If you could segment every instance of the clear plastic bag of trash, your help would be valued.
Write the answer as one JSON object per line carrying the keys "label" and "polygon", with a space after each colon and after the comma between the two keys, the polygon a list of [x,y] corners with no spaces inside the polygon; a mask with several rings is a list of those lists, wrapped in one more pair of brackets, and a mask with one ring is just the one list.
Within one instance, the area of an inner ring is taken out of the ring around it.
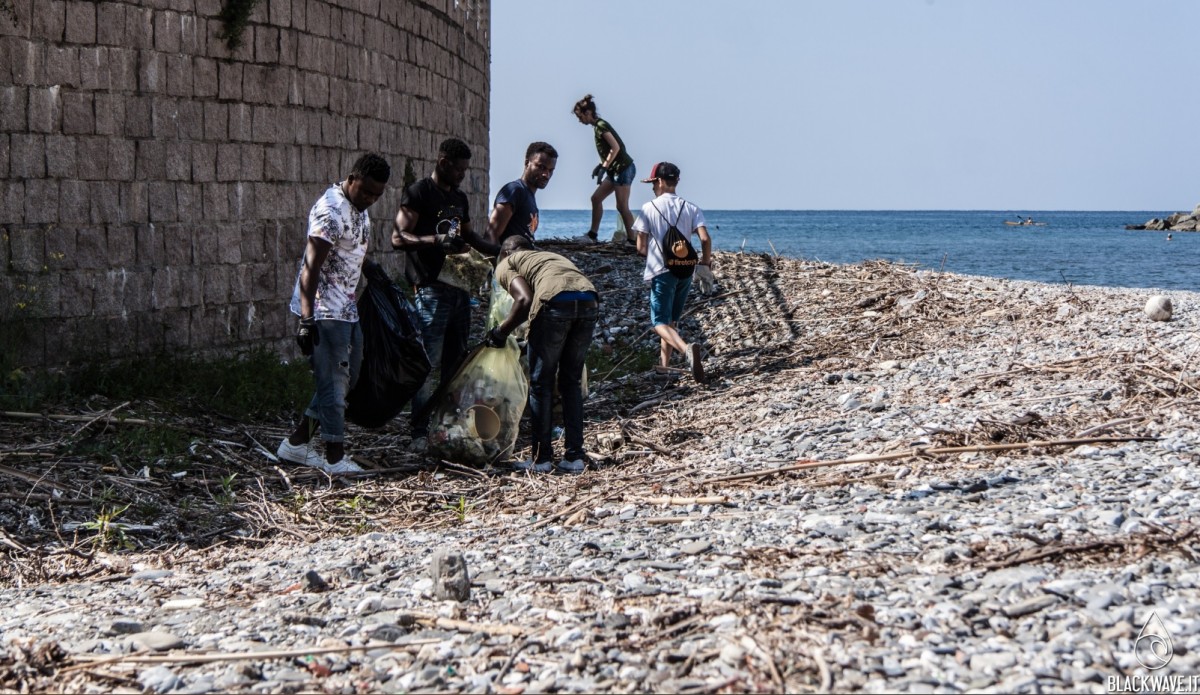
{"label": "clear plastic bag of trash", "polygon": [[430,451],[448,460],[464,464],[481,466],[511,458],[528,394],[528,382],[520,363],[520,350],[515,339],[510,336],[505,346],[500,348],[479,347],[471,354],[448,384],[440,401],[435,406],[431,417],[428,444]]}

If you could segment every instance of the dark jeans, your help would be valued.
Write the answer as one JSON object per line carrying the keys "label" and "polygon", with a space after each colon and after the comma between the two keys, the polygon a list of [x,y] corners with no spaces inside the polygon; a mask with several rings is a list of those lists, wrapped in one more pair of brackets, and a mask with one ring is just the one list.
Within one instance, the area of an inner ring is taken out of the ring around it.
{"label": "dark jeans", "polygon": [[583,443],[583,396],[580,382],[587,352],[590,346],[598,314],[595,303],[574,302],[560,303],[550,302],[543,306],[530,326],[528,345],[531,378],[529,404],[532,422],[533,462],[552,461],[552,408],[556,380],[561,397],[565,436],[565,460],[583,459],[585,454]]}
{"label": "dark jeans", "polygon": [[418,422],[415,417],[432,396],[435,389],[434,376],[439,376],[439,383],[444,383],[454,376],[468,351],[471,312],[470,297],[466,291],[445,285],[436,285],[418,288],[415,293],[418,312],[421,322],[422,342],[430,362],[430,376],[412,400],[412,436],[427,436],[428,418]]}

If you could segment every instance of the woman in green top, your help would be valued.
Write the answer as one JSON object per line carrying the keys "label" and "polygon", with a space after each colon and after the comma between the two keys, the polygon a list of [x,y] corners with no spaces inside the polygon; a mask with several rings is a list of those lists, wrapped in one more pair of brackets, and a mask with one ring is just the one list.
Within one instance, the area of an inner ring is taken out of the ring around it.
{"label": "woman in green top", "polygon": [[586,236],[593,242],[598,241],[598,231],[603,212],[603,202],[611,193],[616,192],[616,206],[624,224],[627,243],[633,245],[637,242],[632,229],[634,218],[629,208],[631,185],[636,177],[636,168],[620,137],[608,122],[599,117],[592,95],[588,94],[574,105],[574,114],[582,124],[593,126],[596,147],[601,161],[593,170],[592,175],[597,179],[598,185],[591,197],[592,211],[591,224]]}

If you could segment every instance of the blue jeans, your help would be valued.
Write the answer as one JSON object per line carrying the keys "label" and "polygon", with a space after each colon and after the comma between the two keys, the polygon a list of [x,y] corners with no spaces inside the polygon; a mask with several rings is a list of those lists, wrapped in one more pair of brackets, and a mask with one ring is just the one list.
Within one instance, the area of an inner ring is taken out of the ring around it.
{"label": "blue jeans", "polygon": [[421,323],[422,342],[430,362],[430,376],[412,400],[412,432],[414,437],[426,436],[428,431],[428,418],[417,420],[417,416],[429,401],[435,389],[433,375],[438,375],[440,383],[445,383],[455,375],[468,351],[471,312],[470,297],[466,291],[446,285],[434,285],[418,288],[415,293],[416,305]]}
{"label": "blue jeans", "polygon": [[609,172],[606,176],[607,179],[613,181],[614,185],[619,186],[627,186],[631,185],[636,177],[636,166],[632,163],[615,176]]}
{"label": "blue jeans", "polygon": [[684,278],[679,278],[667,271],[654,277],[651,282],[650,301],[650,311],[652,326],[667,324],[674,325],[679,321],[682,315],[692,281],[692,277]]}
{"label": "blue jeans", "polygon": [[581,381],[586,355],[592,341],[598,310],[594,302],[547,302],[530,325],[528,344],[531,380],[529,402],[532,424],[533,460],[537,463],[553,460],[551,437],[553,401],[556,382],[561,397],[565,436],[565,460],[583,459],[585,455],[583,437],[583,398]]}
{"label": "blue jeans", "polygon": [[309,359],[316,383],[316,392],[304,414],[320,423],[320,438],[327,442],[344,442],[346,397],[357,382],[363,357],[363,334],[359,323],[334,320],[320,320],[316,322],[319,341]]}

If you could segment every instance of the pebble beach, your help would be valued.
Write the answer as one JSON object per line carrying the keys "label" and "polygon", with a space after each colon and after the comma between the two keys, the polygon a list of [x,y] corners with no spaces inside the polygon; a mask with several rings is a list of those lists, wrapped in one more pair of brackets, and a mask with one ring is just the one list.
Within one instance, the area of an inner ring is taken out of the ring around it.
{"label": "pebble beach", "polygon": [[[592,371],[586,436],[594,464],[582,475],[539,475],[441,465],[405,452],[406,423],[348,436],[365,476],[337,479],[270,460],[286,423],[265,423],[227,437],[244,461],[232,530],[207,545],[165,542],[151,549],[95,554],[86,573],[46,570],[43,582],[12,569],[0,589],[0,692],[480,692],[1127,692],[1144,677],[1173,677],[1173,690],[1200,689],[1200,496],[1200,293],[1045,284],[933,272],[884,262],[838,265],[759,254],[719,253],[714,295],[693,297],[681,331],[704,345],[708,384],[650,369],[611,379]],[[639,259],[622,248],[549,245],[575,260],[601,290],[603,320],[596,337],[616,364],[651,346]],[[41,507],[0,506],[10,567],[40,551],[42,567],[80,561],[21,541],[32,525],[54,525]],[[430,570],[439,550],[465,561],[464,599],[445,598],[447,578]],[[363,523],[329,532],[304,516],[347,512],[356,499]],[[1152,320],[1143,309],[1153,294],[1171,300],[1170,320]],[[298,488],[308,501],[293,509]]]}

